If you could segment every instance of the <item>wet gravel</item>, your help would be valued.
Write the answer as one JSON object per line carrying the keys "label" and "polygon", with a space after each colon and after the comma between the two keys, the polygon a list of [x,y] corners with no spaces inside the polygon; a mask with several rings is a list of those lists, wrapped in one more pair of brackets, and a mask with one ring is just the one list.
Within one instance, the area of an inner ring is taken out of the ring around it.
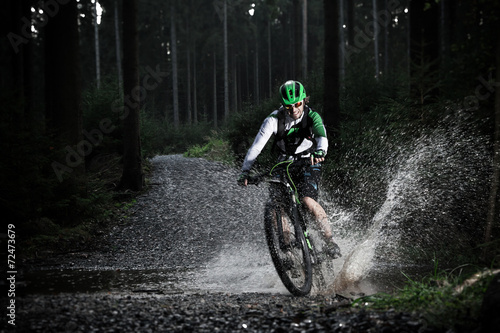
{"label": "wet gravel", "polygon": [[182,296],[125,295],[121,294],[95,294],[59,295],[39,297],[32,296],[22,300],[19,317],[26,318],[18,323],[18,331],[49,332],[434,332],[426,327],[425,323],[408,315],[394,311],[378,313],[359,310],[341,310],[345,303],[322,297],[297,298],[280,295],[258,294],[232,294],[212,293],[210,294],[194,294]]}
{"label": "wet gravel", "polygon": [[[156,157],[152,160],[153,172],[148,191],[139,197],[131,209],[127,223],[117,226],[108,234],[104,235],[97,250],[57,256],[32,264],[30,274],[32,283],[43,280],[44,271],[51,271],[51,277],[58,276],[64,280],[64,274],[57,275],[57,271],[113,272],[115,277],[120,272],[136,271],[148,276],[148,272],[171,272],[176,276],[170,284],[156,280],[149,284],[130,287],[123,280],[114,287],[102,286],[98,290],[77,288],[73,293],[57,287],[60,281],[45,290],[27,287],[20,289],[22,295],[16,298],[16,328],[18,332],[277,332],[435,332],[417,314],[410,315],[393,311],[380,312],[366,311],[349,307],[351,300],[335,295],[315,295],[299,298],[293,297],[283,288],[271,266],[261,225],[263,206],[267,196],[266,186],[243,188],[236,185],[237,169],[201,159],[188,159],[178,155]],[[247,292],[259,283],[258,292]],[[232,256],[221,256],[221,252]]]}
{"label": "wet gravel", "polygon": [[44,267],[37,267],[48,269],[55,267],[114,269],[151,269],[180,267],[187,268],[203,267],[208,261],[219,253],[221,248],[250,242],[254,248],[266,247],[261,226],[263,206],[268,193],[264,186],[243,188],[236,184],[238,170],[221,164],[196,158],[185,158],[180,155],[168,155],[154,157],[151,162],[154,171],[148,181],[148,191],[136,199],[136,203],[126,212],[128,218],[123,225],[116,226],[110,233],[100,238],[97,251],[75,253],[61,257],[54,257],[43,262]]}

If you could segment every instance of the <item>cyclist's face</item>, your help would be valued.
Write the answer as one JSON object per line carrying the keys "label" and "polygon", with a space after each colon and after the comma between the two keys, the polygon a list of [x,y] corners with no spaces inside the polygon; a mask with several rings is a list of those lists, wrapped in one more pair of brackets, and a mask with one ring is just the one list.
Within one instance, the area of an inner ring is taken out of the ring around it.
{"label": "cyclist's face", "polygon": [[301,101],[291,105],[285,105],[285,107],[289,115],[295,120],[299,119],[302,115],[304,108],[304,103],[305,102]]}

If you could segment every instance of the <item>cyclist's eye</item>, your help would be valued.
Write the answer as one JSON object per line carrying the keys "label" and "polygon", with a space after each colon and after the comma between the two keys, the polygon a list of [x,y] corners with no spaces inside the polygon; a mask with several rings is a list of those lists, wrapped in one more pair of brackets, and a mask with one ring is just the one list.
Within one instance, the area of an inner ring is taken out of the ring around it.
{"label": "cyclist's eye", "polygon": [[298,102],[294,104],[290,105],[286,105],[284,106],[286,110],[292,110],[294,106],[296,108],[297,108],[301,106],[302,104],[301,100],[300,102]]}

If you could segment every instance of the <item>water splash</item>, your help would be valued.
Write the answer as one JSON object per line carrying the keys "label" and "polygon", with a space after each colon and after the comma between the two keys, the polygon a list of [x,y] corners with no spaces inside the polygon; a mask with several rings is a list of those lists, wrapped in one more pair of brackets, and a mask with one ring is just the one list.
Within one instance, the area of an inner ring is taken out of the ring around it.
{"label": "water splash", "polygon": [[[416,140],[410,145],[400,148],[397,155],[392,148],[382,180],[386,185],[385,194],[375,190],[372,195],[378,195],[385,198],[374,215],[368,220],[361,220],[365,215],[368,219],[369,213],[356,211],[351,222],[338,227],[346,240],[356,244],[346,256],[335,282],[336,292],[349,296],[373,293],[379,291],[389,291],[400,284],[404,279],[401,271],[410,272],[427,271],[434,257],[439,257],[439,261],[445,265],[453,265],[460,255],[464,256],[481,234],[482,226],[478,221],[484,220],[487,199],[490,159],[486,150],[487,142],[485,138],[475,135],[460,125],[442,126]],[[364,230],[358,225],[369,225]],[[332,219],[334,225],[338,225],[336,220]]]}
{"label": "water splash", "polygon": [[199,273],[195,283],[198,288],[215,292],[252,292],[288,294],[288,292],[281,282],[272,263],[267,247],[259,246],[255,244],[246,242],[239,245],[229,245],[224,247],[217,257],[208,262],[205,269]]}
{"label": "water splash", "polygon": [[[376,258],[376,250],[385,247],[386,254],[390,252],[388,248],[395,245],[390,240],[397,240],[400,236],[396,227],[398,222],[391,215],[402,201],[405,189],[411,188],[415,180],[414,173],[410,171],[401,171],[396,176],[389,184],[386,199],[382,206],[373,218],[373,222],[371,227],[368,231],[366,237],[354,246],[353,250],[347,256],[339,272],[335,281],[335,290],[349,297],[362,294],[371,294],[380,289],[381,281],[370,281],[366,279],[380,260]],[[390,227],[392,232],[388,232]]]}

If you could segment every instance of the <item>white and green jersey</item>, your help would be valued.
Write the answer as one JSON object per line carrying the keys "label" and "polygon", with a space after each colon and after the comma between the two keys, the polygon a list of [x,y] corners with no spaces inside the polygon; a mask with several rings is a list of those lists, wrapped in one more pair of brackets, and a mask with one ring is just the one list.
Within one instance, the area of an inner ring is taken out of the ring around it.
{"label": "white and green jersey", "polygon": [[[286,154],[292,156],[310,157],[310,149],[316,146],[315,150],[322,150],[326,153],[328,149],[328,143],[325,126],[319,114],[305,106],[302,116],[296,120],[292,118],[285,112],[278,110],[273,111],[263,122],[258,133],[243,162],[242,170],[246,171],[250,170],[255,161],[273,134],[279,137],[281,136],[287,151]],[[278,134],[279,121],[284,121],[284,134]],[[300,129],[305,127],[303,121],[306,121],[307,127],[307,131],[311,135],[305,135],[305,131]],[[280,116],[279,112],[283,112]]]}

